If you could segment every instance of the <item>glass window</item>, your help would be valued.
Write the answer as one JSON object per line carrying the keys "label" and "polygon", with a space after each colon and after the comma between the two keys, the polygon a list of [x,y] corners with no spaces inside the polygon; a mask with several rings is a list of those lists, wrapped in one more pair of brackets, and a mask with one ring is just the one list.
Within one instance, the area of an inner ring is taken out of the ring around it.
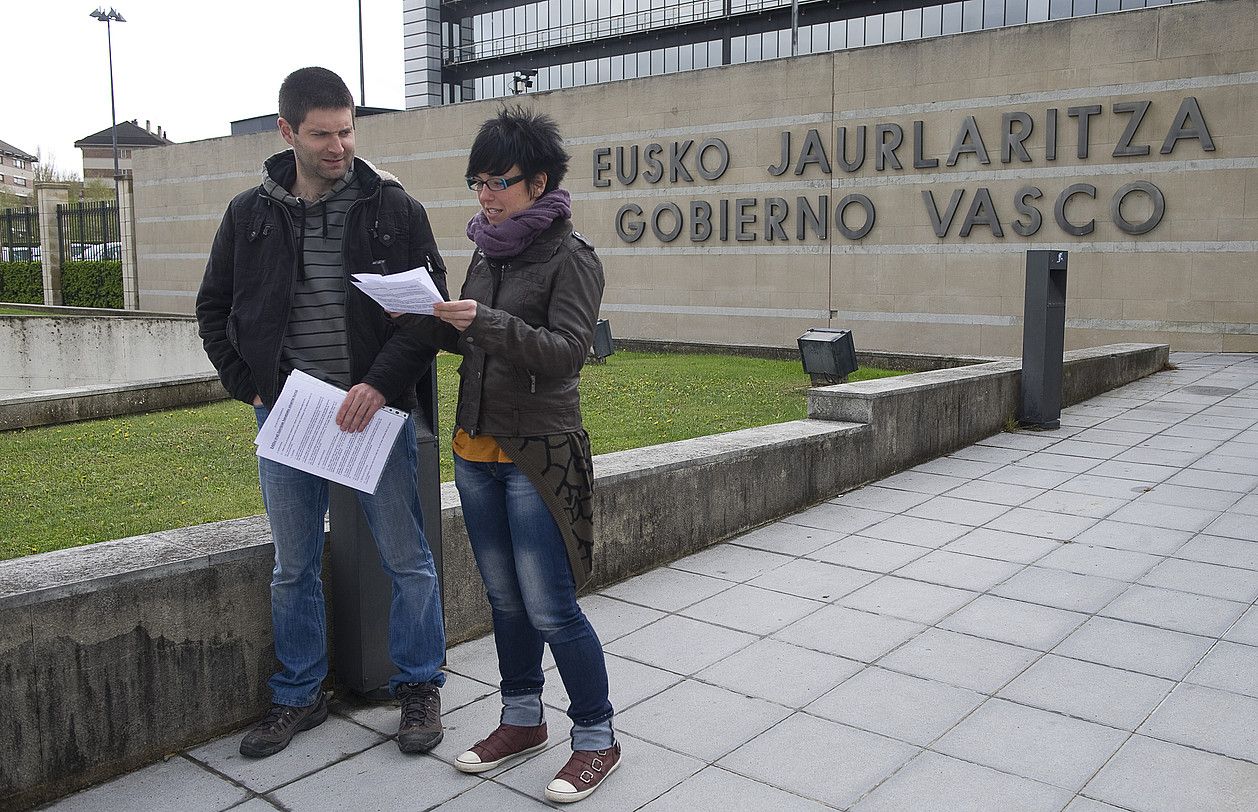
{"label": "glass window", "polygon": [[1049,7],[1048,0],[1027,0],[1027,7],[1026,11],[1027,17],[1026,22],[1040,22],[1048,19]]}
{"label": "glass window", "polygon": [[982,0],[963,0],[962,4],[962,31],[974,31],[982,28],[983,14],[983,5]]}
{"label": "glass window", "polygon": [[959,33],[962,29],[962,3],[951,3],[943,6],[943,34],[952,34]]}
{"label": "glass window", "polygon": [[685,45],[679,48],[677,52],[677,70],[682,71],[692,70],[695,66],[694,53],[695,48],[700,46]]}
{"label": "glass window", "polygon": [[999,27],[1004,25],[1004,0],[984,0],[983,5],[983,28],[992,28]]}
{"label": "glass window", "polygon": [[736,36],[731,38],[731,64],[741,64],[746,62],[746,47],[747,45],[745,36]]}
{"label": "glass window", "polygon": [[664,49],[664,73],[673,73],[677,72],[679,63],[678,48],[674,46]]}
{"label": "glass window", "polygon": [[651,75],[661,75],[664,71],[664,51],[661,49],[656,49],[650,52],[651,68]]}
{"label": "glass window", "polygon": [[723,50],[721,41],[708,42],[708,65],[718,65],[722,64],[723,56]]}
{"label": "glass window", "polygon": [[[1072,0],[1051,0],[1049,13],[1050,19],[1060,19],[1070,17],[1072,10]],[[1143,2],[1140,5],[1132,6],[1136,8],[1143,7]]]}
{"label": "glass window", "polygon": [[752,34],[747,36],[746,41],[746,61],[749,62],[759,61],[761,59],[762,47],[762,34]]}
{"label": "glass window", "polygon": [[847,20],[847,35],[846,44],[849,48],[862,46],[865,42],[865,34],[864,19],[859,19]]}
{"label": "glass window", "polygon": [[865,21],[865,40],[864,44],[868,45],[879,44],[883,42],[883,35],[884,15],[879,14],[867,17]]}
{"label": "glass window", "polygon": [[619,55],[610,59],[610,79],[614,81],[624,79],[624,57]]}
{"label": "glass window", "polygon": [[900,42],[903,38],[903,12],[896,11],[884,14],[884,26],[883,30],[885,42]]}
{"label": "glass window", "polygon": [[634,54],[628,54],[623,57],[623,78],[628,79],[638,78],[638,56]]}

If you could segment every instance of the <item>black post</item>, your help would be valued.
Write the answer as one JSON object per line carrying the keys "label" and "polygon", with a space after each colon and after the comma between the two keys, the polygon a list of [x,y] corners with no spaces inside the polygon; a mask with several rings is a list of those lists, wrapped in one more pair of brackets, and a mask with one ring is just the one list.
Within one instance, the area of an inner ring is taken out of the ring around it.
{"label": "black post", "polygon": [[[388,650],[388,621],[392,590],[390,578],[383,570],[372,534],[353,489],[329,483],[330,562],[326,576],[331,600],[333,666],[338,683],[361,695],[374,699],[388,699],[388,680],[395,671]],[[438,428],[436,389],[436,362],[418,386],[419,407],[413,414],[417,426],[418,486],[426,539],[433,554],[439,586],[443,583]]]}
{"label": "black post", "polygon": [[1019,421],[1022,425],[1042,429],[1054,429],[1060,427],[1068,252],[1052,250],[1027,250],[1025,304],[1020,408]]}

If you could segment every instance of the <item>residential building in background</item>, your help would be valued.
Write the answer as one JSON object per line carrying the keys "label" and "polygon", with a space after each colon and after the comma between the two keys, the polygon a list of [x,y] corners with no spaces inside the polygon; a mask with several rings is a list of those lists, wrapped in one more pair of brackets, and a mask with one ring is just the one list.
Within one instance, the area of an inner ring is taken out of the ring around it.
{"label": "residential building in background", "polygon": [[3,141],[0,141],[0,191],[23,197],[32,196],[35,176],[35,165],[39,158]]}
{"label": "residential building in background", "polygon": [[1166,5],[1193,0],[965,0],[943,4],[935,0],[798,0],[795,44],[792,48],[792,3],[788,0],[404,0],[404,64],[407,110],[471,99],[495,98],[530,90],[540,91],[895,42],[1116,11]]}
{"label": "residential building in background", "polygon": [[[117,126],[117,139],[119,171],[124,177],[132,174],[132,158],[134,151],[154,148],[175,143],[168,139],[163,129],[159,126],[154,130],[151,121],[147,121],[144,128],[139,127],[138,120],[120,122]],[[88,181],[95,179],[113,180],[114,174],[113,141],[110,127],[74,142],[74,146],[81,150],[83,158],[83,180]]]}

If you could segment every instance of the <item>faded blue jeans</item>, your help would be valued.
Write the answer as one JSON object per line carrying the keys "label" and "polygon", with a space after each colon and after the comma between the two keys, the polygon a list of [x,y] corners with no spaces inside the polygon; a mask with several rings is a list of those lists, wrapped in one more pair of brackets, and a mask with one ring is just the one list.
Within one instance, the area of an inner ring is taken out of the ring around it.
{"label": "faded blue jeans", "polygon": [[[321,573],[329,484],[323,478],[259,457],[259,480],[275,547],[275,562],[271,587],[272,618],[276,656],[281,670],[269,679],[274,704],[305,706],[315,702],[328,669],[326,619]],[[375,494],[356,492],[380,554],[381,561],[393,584],[389,623],[389,652],[398,672],[389,679],[392,691],[403,683],[445,682],[441,669],[445,647],[443,618],[433,557],[425,539],[417,488],[416,428],[409,418],[391,451]],[[268,408],[254,407],[259,426],[266,420]]]}
{"label": "faded blue jeans", "polygon": [[575,750],[601,750],[611,746],[613,709],[608,697],[608,677],[600,641],[577,602],[575,586],[561,532],[531,481],[512,463],[470,462],[455,455],[455,478],[471,545],[490,601],[500,672],[504,723],[525,726],[538,725],[543,719],[541,696],[544,680],[542,666],[543,643],[549,644],[562,681],[570,699],[568,714],[573,723],[571,747]]}

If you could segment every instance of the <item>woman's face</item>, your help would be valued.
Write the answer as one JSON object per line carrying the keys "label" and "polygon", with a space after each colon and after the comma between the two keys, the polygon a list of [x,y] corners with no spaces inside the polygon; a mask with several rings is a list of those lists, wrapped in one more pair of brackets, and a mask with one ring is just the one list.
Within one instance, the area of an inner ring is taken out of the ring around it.
{"label": "woman's face", "polygon": [[[546,173],[540,173],[537,177],[530,179],[523,179],[513,183],[504,190],[495,191],[488,185],[483,186],[477,194],[479,203],[489,223],[496,225],[500,224],[513,214],[528,209],[541,194],[545,187]],[[501,176],[488,173],[479,173],[475,176],[484,182],[498,176],[510,180],[521,174],[518,165],[514,165]]]}

